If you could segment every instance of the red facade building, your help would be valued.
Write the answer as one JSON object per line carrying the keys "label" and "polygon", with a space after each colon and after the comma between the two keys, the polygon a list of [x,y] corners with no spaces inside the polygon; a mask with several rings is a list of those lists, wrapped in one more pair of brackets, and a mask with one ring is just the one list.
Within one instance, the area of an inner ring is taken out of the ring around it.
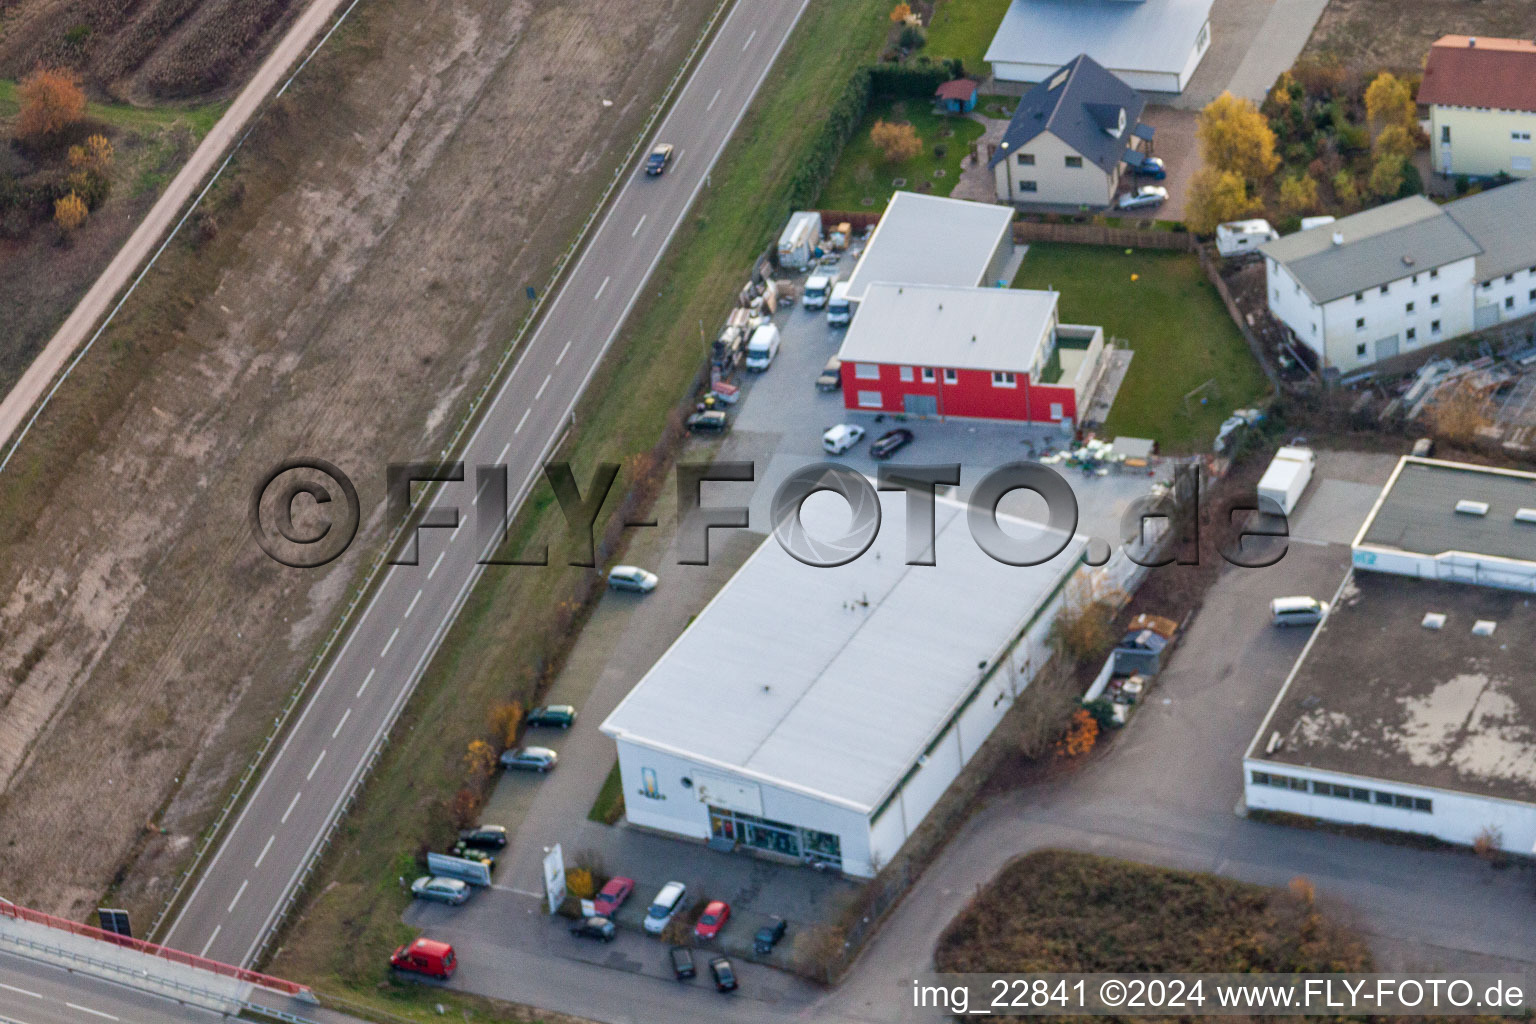
{"label": "red facade building", "polygon": [[871,285],[859,307],[840,352],[843,399],[848,410],[941,419],[958,418],[1042,423],[1077,422],[1098,376],[1103,354],[1102,328],[1058,323],[1056,292],[1013,289],[884,284]]}

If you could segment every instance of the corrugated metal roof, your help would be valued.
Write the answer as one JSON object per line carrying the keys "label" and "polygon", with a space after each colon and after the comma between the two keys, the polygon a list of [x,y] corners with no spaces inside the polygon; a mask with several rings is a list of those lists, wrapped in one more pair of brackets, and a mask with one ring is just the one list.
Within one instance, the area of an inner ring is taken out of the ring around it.
{"label": "corrugated metal roof", "polygon": [[[1105,173],[1113,172],[1134,133],[1146,103],[1142,96],[1089,57],[1080,55],[1024,94],[999,145],[988,164],[994,167],[1047,130]],[[1120,130],[1121,117],[1124,121],[1124,131]]]}
{"label": "corrugated metal roof", "polygon": [[963,288],[879,283],[871,285],[846,335],[838,357],[844,361],[1020,372],[1026,372],[1034,365],[1042,338],[1054,324],[1059,296],[1057,292],[991,288]]}
{"label": "corrugated metal roof", "polygon": [[989,62],[1060,65],[1084,53],[1112,72],[1141,71],[1170,74],[1180,74],[1191,56],[1199,30],[1209,19],[1213,0],[1016,0],[1012,1],[984,57]]}
{"label": "corrugated metal roof", "polygon": [[860,303],[869,285],[878,282],[971,286],[979,285],[997,248],[1011,229],[1013,210],[1002,206],[895,191],[849,281],[849,298]]}
{"label": "corrugated metal roof", "polygon": [[1416,102],[1421,104],[1536,112],[1536,43],[1531,40],[1447,35],[1436,41],[1430,50]]}
{"label": "corrugated metal roof", "polygon": [[[1536,474],[1491,469],[1441,461],[1405,457],[1360,537],[1360,543],[1434,556],[1451,550],[1536,563],[1536,524],[1522,523],[1513,518],[1519,508],[1536,508]],[[1463,499],[1488,503],[1488,513],[1481,516],[1457,513],[1454,506]]]}
{"label": "corrugated metal roof", "polygon": [[1446,205],[1443,209],[1482,249],[1475,262],[1476,277],[1480,281],[1536,266],[1536,239],[1532,233],[1536,220],[1536,179],[1528,179],[1489,189],[1476,195],[1464,197]]}
{"label": "corrugated metal roof", "polygon": [[[1310,230],[1294,233],[1259,247],[1262,254],[1284,265],[1316,302],[1324,303],[1417,273],[1445,265],[1482,252],[1477,242],[1442,208],[1422,196],[1414,196],[1358,213]],[[1342,236],[1342,244],[1334,244],[1335,236]]]}
{"label": "corrugated metal roof", "polygon": [[[795,560],[772,538],[767,539],[601,725],[606,735],[664,749],[870,813],[895,787],[982,680],[981,662],[991,663],[1077,567],[1084,541],[1073,537],[1063,553],[1044,565],[1019,569],[993,560],[972,540],[963,507],[941,500],[936,510],[935,566],[905,565],[905,494],[881,493],[883,527],[869,552],[843,567],[818,569]],[[836,501],[810,501],[802,508],[802,521],[813,536],[830,538],[849,528],[847,507]],[[1007,529],[1013,536],[1045,529],[1014,524]]]}

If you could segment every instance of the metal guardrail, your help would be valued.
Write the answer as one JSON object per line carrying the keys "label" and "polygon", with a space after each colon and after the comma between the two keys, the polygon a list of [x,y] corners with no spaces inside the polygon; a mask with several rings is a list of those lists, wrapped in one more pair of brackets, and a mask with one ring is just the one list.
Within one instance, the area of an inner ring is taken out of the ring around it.
{"label": "metal guardrail", "polygon": [[[79,965],[81,969],[98,976],[109,975],[125,979],[129,987],[164,995],[155,989],[166,988],[182,993],[205,1008],[215,1008],[221,1012],[234,1005],[242,1005],[245,1001],[233,995],[222,994],[161,976],[149,979],[147,973],[126,966],[95,958],[66,949],[15,936],[0,936],[0,945],[19,947],[37,954],[28,959],[65,960]],[[155,987],[150,988],[146,981]]]}
{"label": "metal guardrail", "polygon": [[[235,808],[240,804],[252,779],[257,776],[274,742],[281,736],[294,712],[335,647],[336,641],[346,632],[359,605],[371,593],[381,571],[409,525],[440,494],[441,483],[422,490],[401,523],[397,524],[300,682],[286,702],[273,727],[205,836],[196,854],[152,924],[148,935],[156,935],[181,900],[189,881],[194,878]],[[718,25],[721,16],[735,0],[721,0],[651,112],[573,241],[557,260],[547,285],[535,300],[503,352],[493,372],[470,403],[469,408],[439,456],[444,459],[458,447],[478,417],[485,400],[502,382],[507,368],[575,256],[660,119]],[[380,739],[284,903],[282,911],[272,920],[252,962],[261,962],[271,938],[279,931],[324,850],[328,848],[339,823],[344,819],[387,742],[405,702],[399,701]]]}

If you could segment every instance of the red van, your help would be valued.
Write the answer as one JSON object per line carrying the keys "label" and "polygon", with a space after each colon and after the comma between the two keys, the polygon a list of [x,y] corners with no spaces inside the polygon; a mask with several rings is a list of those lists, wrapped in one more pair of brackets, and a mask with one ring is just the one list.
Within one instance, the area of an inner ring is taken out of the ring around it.
{"label": "red van", "polygon": [[434,978],[449,979],[456,968],[456,958],[452,946],[446,943],[425,938],[418,938],[409,944],[398,947],[390,957],[391,968],[422,974]]}

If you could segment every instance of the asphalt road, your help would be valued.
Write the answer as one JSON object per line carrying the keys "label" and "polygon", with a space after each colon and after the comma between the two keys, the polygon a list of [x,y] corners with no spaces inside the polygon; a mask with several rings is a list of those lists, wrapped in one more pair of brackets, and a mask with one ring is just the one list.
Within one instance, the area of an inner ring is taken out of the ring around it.
{"label": "asphalt road", "polygon": [[[142,277],[141,265],[157,256],[163,240],[209,175],[219,168],[231,146],[241,138],[271,92],[285,82],[285,75],[342,5],[345,0],[312,0],[196,149],[121,248],[9,393],[0,400],[0,446],[19,443],[19,432],[60,372],[65,370],[80,347],[102,330],[97,321],[127,298],[123,290]],[[0,467],[10,458],[7,450]]]}
{"label": "asphalt road", "polygon": [[0,953],[0,1024],[80,1024],[85,1021],[109,1022],[116,1021],[122,1024],[158,1024],[164,1022],[211,1022],[225,1019],[218,1013],[184,1006],[173,1001],[8,953]]}
{"label": "asphalt road", "polygon": [[665,176],[651,179],[634,169],[466,446],[467,483],[446,485],[438,505],[458,505],[463,511],[459,528],[421,530],[418,565],[392,567],[213,856],[163,941],[169,945],[233,964],[250,963],[377,744],[392,723],[478,577],[481,548],[467,514],[473,510],[475,465],[506,464],[515,509],[569,421],[572,409],[793,27],[808,0],[765,0],[733,7],[655,135],[675,146],[674,161]]}

